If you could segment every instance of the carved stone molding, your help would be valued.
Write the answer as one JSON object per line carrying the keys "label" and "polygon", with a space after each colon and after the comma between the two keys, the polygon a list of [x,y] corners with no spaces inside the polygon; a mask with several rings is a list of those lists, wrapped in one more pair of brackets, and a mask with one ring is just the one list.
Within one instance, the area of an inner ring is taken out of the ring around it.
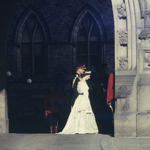
{"label": "carved stone molding", "polygon": [[150,29],[148,28],[143,30],[142,30],[139,36],[139,39],[142,40],[146,40],[150,38]]}
{"label": "carved stone molding", "polygon": [[127,66],[128,62],[127,58],[122,59],[124,58],[120,59],[119,61],[119,65],[121,70],[123,70],[127,69]]}
{"label": "carved stone molding", "polygon": [[129,75],[129,76],[124,74],[123,76],[121,75],[117,76],[116,74],[115,79],[115,98],[126,98],[130,95],[128,94],[131,94],[132,89],[134,80],[135,79],[135,75]]}
{"label": "carved stone molding", "polygon": [[119,34],[119,42],[121,46],[126,46],[128,42],[128,35],[127,31],[120,31]]}
{"label": "carved stone molding", "polygon": [[145,13],[144,20],[144,28],[146,29],[150,28],[150,11],[146,11]]}
{"label": "carved stone molding", "polygon": [[145,0],[139,0],[140,11],[141,13],[141,18],[144,18],[146,7]]}
{"label": "carved stone molding", "polygon": [[119,19],[126,19],[126,10],[125,3],[121,3],[123,4],[117,5],[117,7],[118,15]]}

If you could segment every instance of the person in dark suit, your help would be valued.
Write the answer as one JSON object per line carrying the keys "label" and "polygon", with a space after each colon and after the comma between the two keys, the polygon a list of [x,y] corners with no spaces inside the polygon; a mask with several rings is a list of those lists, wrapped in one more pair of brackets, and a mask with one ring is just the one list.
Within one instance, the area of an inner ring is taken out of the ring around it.
{"label": "person in dark suit", "polygon": [[84,64],[78,64],[76,68],[76,75],[73,80],[72,86],[73,90],[73,94],[71,102],[71,109],[73,106],[75,101],[79,94],[77,90],[77,86],[79,81],[80,81],[82,77],[80,76],[85,72],[85,68],[86,69]]}

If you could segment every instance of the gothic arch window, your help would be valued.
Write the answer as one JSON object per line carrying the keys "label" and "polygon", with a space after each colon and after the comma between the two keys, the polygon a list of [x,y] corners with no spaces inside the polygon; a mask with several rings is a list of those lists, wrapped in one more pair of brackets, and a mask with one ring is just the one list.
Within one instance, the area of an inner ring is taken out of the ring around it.
{"label": "gothic arch window", "polygon": [[102,63],[103,55],[103,50],[102,41],[100,33],[100,30],[97,24],[97,23],[94,18],[90,13],[87,13],[82,20],[79,26],[79,28],[77,36],[77,52],[76,56],[77,58],[77,62],[85,62],[86,66],[87,64],[88,69],[91,69],[91,66],[94,66],[96,70],[98,70],[101,63]]}
{"label": "gothic arch window", "polygon": [[45,52],[46,54],[45,47],[45,37],[44,32],[42,26],[37,18],[34,14],[31,14],[25,22],[22,34],[21,43],[21,74],[27,76],[33,77],[34,76],[43,76],[45,72],[45,56],[46,58]]}

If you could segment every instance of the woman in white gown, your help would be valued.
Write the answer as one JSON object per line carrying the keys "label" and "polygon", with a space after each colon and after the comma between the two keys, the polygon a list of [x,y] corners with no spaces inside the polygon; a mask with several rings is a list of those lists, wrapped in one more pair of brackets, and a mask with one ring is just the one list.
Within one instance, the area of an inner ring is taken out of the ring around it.
{"label": "woman in white gown", "polygon": [[74,105],[69,116],[66,124],[62,132],[57,133],[60,134],[80,134],[93,133],[97,134],[98,132],[98,128],[95,119],[95,117],[92,110],[89,98],[89,91],[88,93],[89,88],[86,82],[86,80],[90,79],[90,76],[91,72],[86,73],[85,71],[85,76],[83,77],[81,81],[79,81],[77,86],[77,90],[80,94],[79,95],[75,101]]}

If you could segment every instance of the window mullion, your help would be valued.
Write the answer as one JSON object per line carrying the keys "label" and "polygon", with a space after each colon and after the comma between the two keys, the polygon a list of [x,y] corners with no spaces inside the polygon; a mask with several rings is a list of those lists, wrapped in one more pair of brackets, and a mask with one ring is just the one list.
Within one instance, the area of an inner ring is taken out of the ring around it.
{"label": "window mullion", "polygon": [[91,51],[90,53],[91,49],[90,46],[91,48],[90,43],[91,39],[90,41],[91,31],[93,26],[93,22],[92,22],[88,32],[88,67],[90,71],[91,67],[90,69],[91,60],[90,62],[91,58]]}
{"label": "window mullion", "polygon": [[35,73],[35,44],[34,46],[35,34],[37,29],[37,25],[36,24],[34,31],[33,30],[32,43],[32,74],[34,77]]}
{"label": "window mullion", "polygon": [[34,76],[34,46],[33,37],[32,39],[32,44],[31,42],[32,46],[32,76]]}

